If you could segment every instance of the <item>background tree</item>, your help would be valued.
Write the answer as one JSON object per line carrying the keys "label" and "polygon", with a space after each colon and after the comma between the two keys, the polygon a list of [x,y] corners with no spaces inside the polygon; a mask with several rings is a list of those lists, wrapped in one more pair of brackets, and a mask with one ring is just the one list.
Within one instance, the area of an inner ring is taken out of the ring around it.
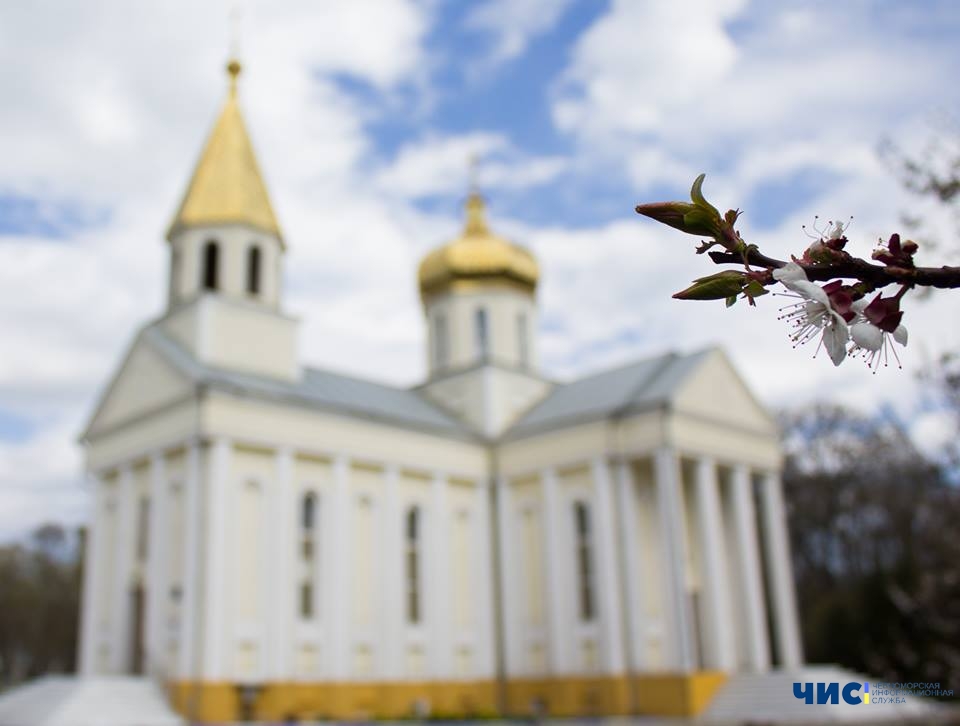
{"label": "background tree", "polygon": [[37,529],[26,543],[0,547],[0,689],[46,673],[67,672],[74,670],[76,661],[81,577],[80,532],[68,533],[61,525],[49,524]]}
{"label": "background tree", "polygon": [[901,426],[889,419],[864,417],[838,407],[820,406],[782,417],[787,455],[784,482],[806,653],[808,661],[836,663],[887,681],[919,680],[940,682],[943,688],[960,688],[960,539],[956,535],[956,524],[960,517],[960,491],[948,482],[944,470],[917,450]]}
{"label": "background tree", "polygon": [[[880,144],[880,154],[908,190],[922,199],[931,200],[951,210],[955,231],[960,234],[960,125],[954,120],[947,119],[938,125],[918,154],[909,154],[889,138]],[[937,238],[937,232],[928,228],[922,215],[905,211],[902,217],[905,226],[914,232],[925,248],[931,249],[938,246],[955,255],[960,251],[960,241],[941,243]]]}

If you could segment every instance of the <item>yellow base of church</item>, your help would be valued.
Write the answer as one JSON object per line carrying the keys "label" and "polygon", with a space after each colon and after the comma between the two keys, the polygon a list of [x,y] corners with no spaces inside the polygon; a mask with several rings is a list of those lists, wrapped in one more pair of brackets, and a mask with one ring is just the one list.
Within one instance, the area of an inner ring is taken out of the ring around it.
{"label": "yellow base of church", "polygon": [[698,672],[689,674],[657,674],[629,677],[575,677],[512,680],[502,685],[492,681],[465,682],[379,683],[269,683],[258,689],[247,706],[243,705],[240,687],[232,683],[200,682],[181,682],[170,684],[169,691],[174,708],[184,716],[199,722],[220,722],[237,720],[246,717],[258,720],[311,719],[392,719],[412,716],[425,707],[435,717],[478,718],[497,715],[526,716],[536,713],[559,717],[640,714],[679,716],[696,715],[704,709],[727,676],[719,672]]}

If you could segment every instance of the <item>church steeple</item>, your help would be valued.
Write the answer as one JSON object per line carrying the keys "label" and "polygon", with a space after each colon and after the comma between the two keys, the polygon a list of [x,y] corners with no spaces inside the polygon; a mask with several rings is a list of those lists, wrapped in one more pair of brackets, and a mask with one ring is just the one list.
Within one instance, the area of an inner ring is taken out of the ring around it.
{"label": "church steeple", "polygon": [[172,335],[199,360],[211,365],[289,379],[299,376],[296,349],[296,320],[282,313],[282,300],[284,243],[238,103],[237,82],[242,66],[233,59],[227,65],[229,88],[227,99],[202,152],[183,199],[168,232],[170,263],[168,310],[164,320]]}
{"label": "church steeple", "polygon": [[240,62],[233,58],[228,64],[229,92],[225,104],[201,155],[181,204],[170,226],[167,237],[170,241],[181,230],[194,227],[222,224],[243,224],[274,236],[282,243],[282,235],[273,210],[238,103],[237,82],[242,69]]}

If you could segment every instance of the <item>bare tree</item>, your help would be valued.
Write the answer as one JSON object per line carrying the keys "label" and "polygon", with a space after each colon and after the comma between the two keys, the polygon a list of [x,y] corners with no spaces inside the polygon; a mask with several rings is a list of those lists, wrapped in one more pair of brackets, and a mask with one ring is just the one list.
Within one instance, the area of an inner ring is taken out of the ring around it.
{"label": "bare tree", "polygon": [[944,470],[917,450],[901,426],[891,419],[863,417],[837,407],[821,406],[783,417],[787,457],[784,479],[806,650],[811,661],[839,663],[890,681],[918,680],[940,682],[945,689],[960,687],[960,546],[955,527],[960,514],[960,491],[948,482]]}

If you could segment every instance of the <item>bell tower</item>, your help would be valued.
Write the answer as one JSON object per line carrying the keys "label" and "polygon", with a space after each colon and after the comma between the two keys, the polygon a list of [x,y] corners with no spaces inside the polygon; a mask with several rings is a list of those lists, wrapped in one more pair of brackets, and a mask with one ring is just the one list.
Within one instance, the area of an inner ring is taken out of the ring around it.
{"label": "bell tower", "polygon": [[170,257],[166,329],[197,358],[210,365],[283,378],[297,377],[296,321],[282,313],[282,266],[285,244],[240,110],[237,85],[242,65],[234,58],[227,66],[229,84],[227,98],[199,159],[181,203],[167,232]]}

